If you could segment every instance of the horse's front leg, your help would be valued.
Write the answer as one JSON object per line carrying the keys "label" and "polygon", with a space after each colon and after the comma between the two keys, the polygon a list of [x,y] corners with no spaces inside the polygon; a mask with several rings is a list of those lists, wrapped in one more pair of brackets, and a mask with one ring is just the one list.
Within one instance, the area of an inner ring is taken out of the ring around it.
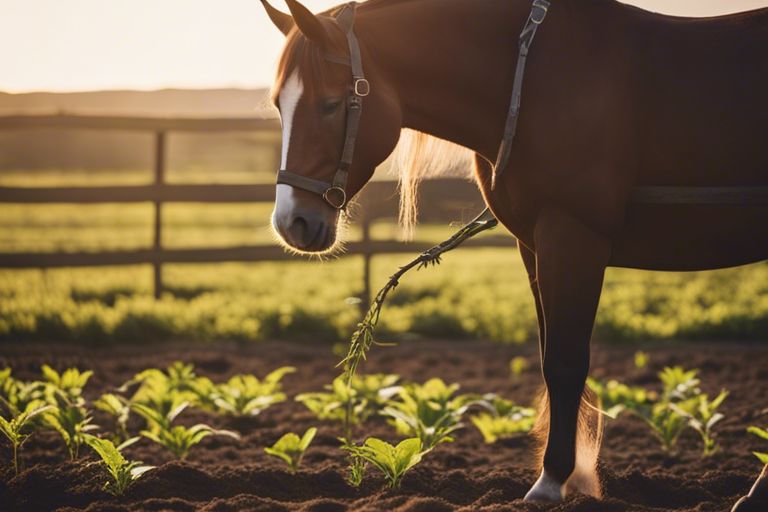
{"label": "horse's front leg", "polygon": [[[602,286],[604,273],[610,254],[610,242],[569,215],[554,210],[543,212],[537,222],[534,233],[536,270],[536,279],[544,326],[542,349],[542,365],[550,411],[543,419],[549,426],[540,477],[525,497],[528,501],[560,501],[565,495],[567,486],[599,497],[600,489],[595,468],[599,438],[599,432],[593,432],[591,444],[578,434],[580,410],[586,377],[588,373],[590,353],[589,343]],[[585,463],[591,467],[580,467],[576,475],[577,459],[580,466]]]}

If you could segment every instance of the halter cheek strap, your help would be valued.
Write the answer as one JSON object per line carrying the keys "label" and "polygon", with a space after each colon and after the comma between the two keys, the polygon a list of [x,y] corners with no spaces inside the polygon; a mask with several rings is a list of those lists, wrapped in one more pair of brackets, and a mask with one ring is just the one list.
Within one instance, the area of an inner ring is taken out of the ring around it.
{"label": "halter cheek strap", "polygon": [[346,187],[350,168],[353,160],[354,152],[362,114],[363,98],[370,94],[370,85],[364,74],[359,43],[353,31],[356,6],[356,2],[351,2],[343,7],[336,15],[336,21],[346,36],[349,52],[349,59],[332,54],[326,55],[326,60],[333,63],[349,66],[351,70],[352,82],[346,100],[346,123],[344,143],[340,160],[335,174],[330,183],[304,176],[282,169],[278,173],[277,183],[293,186],[322,196],[328,204],[337,209],[343,209],[347,203]]}

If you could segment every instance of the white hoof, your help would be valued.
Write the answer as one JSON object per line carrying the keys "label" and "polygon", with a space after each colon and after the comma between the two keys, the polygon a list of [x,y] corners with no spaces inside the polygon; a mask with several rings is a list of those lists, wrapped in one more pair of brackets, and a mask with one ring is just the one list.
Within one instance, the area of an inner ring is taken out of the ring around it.
{"label": "white hoof", "polygon": [[557,502],[564,500],[565,495],[565,485],[558,482],[542,470],[541,476],[525,496],[524,501]]}

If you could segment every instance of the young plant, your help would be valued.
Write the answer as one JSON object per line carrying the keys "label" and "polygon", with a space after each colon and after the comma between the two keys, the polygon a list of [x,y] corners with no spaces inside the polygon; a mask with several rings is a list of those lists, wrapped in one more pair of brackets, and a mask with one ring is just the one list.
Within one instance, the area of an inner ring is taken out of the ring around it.
{"label": "young plant", "polygon": [[38,381],[28,382],[21,381],[13,378],[11,372],[11,367],[0,371],[0,404],[8,418],[17,416],[27,409],[28,405],[35,401],[45,400],[45,396],[46,384]]}
{"label": "young plant", "polygon": [[[757,436],[762,439],[768,441],[768,430],[760,428],[755,426],[748,427],[748,432],[752,434]],[[753,452],[754,454],[763,464],[768,465],[768,453],[758,452]]]}
{"label": "young plant", "polygon": [[666,402],[661,402],[648,407],[642,407],[634,411],[638,416],[646,422],[660,442],[664,451],[671,452],[676,444],[680,436],[687,426],[687,419],[679,414]]}
{"label": "young plant", "polygon": [[271,405],[284,401],[287,397],[282,391],[281,380],[285,374],[296,372],[294,367],[282,367],[268,374],[263,381],[252,375],[237,375],[229,379],[226,383],[215,386],[210,395],[216,407],[224,413],[239,416],[256,416]]}
{"label": "young plant", "polygon": [[636,369],[640,370],[646,368],[650,359],[649,353],[642,351],[637,351],[634,355],[634,365]]}
{"label": "young plant", "polygon": [[528,359],[522,356],[518,356],[511,359],[510,364],[510,372],[514,379],[518,379],[521,375],[529,369],[531,365]]}
{"label": "young plant", "polygon": [[674,367],[667,367],[657,375],[663,384],[663,392],[662,401],[669,402],[684,401],[702,394],[699,385],[701,380],[697,377],[699,369],[686,370],[679,366]]}
{"label": "young plant", "polygon": [[92,403],[95,408],[104,412],[110,416],[115,426],[114,443],[119,443],[127,440],[129,436],[127,429],[127,425],[130,415],[130,402],[122,396],[110,393],[106,393]]}
{"label": "young plant", "polygon": [[616,419],[624,411],[634,412],[657,400],[658,396],[655,392],[649,392],[643,388],[630,386],[619,382],[615,380],[611,380],[605,383],[589,378],[587,384],[595,393],[598,399],[598,403],[599,407],[604,414],[612,419]]}
{"label": "young plant", "polygon": [[264,449],[267,454],[281,459],[286,462],[291,473],[295,473],[299,466],[306,450],[309,446],[316,435],[317,429],[311,426],[300,439],[298,435],[293,433],[289,433],[282,436],[272,447],[268,447]]}
{"label": "young plant", "polygon": [[469,418],[482,434],[485,442],[489,444],[495,443],[499,439],[513,436],[520,433],[527,433],[532,429],[536,419],[535,409],[517,406],[512,402],[495,396],[491,402],[492,408],[490,413],[484,412]]}
{"label": "young plant", "polygon": [[240,440],[239,434],[228,430],[218,430],[204,424],[197,424],[191,427],[171,424],[179,414],[188,407],[189,402],[183,402],[166,415],[143,404],[133,404],[132,409],[147,420],[148,429],[142,431],[141,435],[155,442],[164,446],[178,458],[182,460],[186,458],[191,448],[199,443],[205,438],[212,435],[225,436]]}
{"label": "young plant", "polygon": [[718,448],[713,430],[713,427],[724,418],[724,415],[716,411],[729,394],[724,389],[716,398],[710,401],[707,394],[701,394],[693,398],[677,404],[670,404],[670,407],[678,414],[687,419],[688,426],[695,430],[701,437],[703,444],[703,457],[709,456],[716,452]]}
{"label": "young plant", "polygon": [[131,438],[117,446],[109,440],[99,438],[86,433],[83,441],[99,455],[111,479],[104,483],[103,489],[116,497],[123,495],[129,487],[145,473],[155,468],[155,466],[142,465],[139,461],[129,461],[121,454],[122,450],[139,440],[138,437]]}
{"label": "young plant", "polygon": [[10,442],[12,449],[12,456],[14,468],[14,472],[18,475],[19,469],[18,459],[19,451],[23,444],[30,436],[34,432],[36,425],[35,419],[40,415],[45,413],[54,407],[41,401],[33,401],[28,404],[23,411],[9,419],[0,416],[0,431]]}
{"label": "young plant", "polygon": [[70,460],[74,461],[79,455],[80,448],[84,442],[84,434],[99,427],[92,423],[92,417],[84,406],[74,403],[69,402],[64,395],[57,396],[58,405],[47,411],[43,417],[46,425],[56,431],[62,438],[67,448],[69,454]]}
{"label": "young plant", "polygon": [[48,383],[50,388],[57,390],[70,402],[76,402],[81,398],[83,389],[92,375],[92,371],[81,372],[76,368],[69,368],[60,374],[48,365],[43,365],[41,369],[45,381]]}
{"label": "young plant", "polygon": [[131,403],[141,403],[164,414],[168,414],[182,403],[194,404],[213,409],[213,403],[209,396],[215,387],[209,379],[202,377],[196,377],[193,364],[184,364],[177,361],[170,365],[165,372],[156,368],[144,370],[122,385],[117,391],[126,392],[130,389],[136,389],[130,399]]}
{"label": "young plant", "polygon": [[383,473],[388,482],[388,486],[392,488],[398,487],[404,475],[412,468],[421,461],[423,456],[428,450],[422,452],[422,444],[419,438],[405,439],[395,446],[376,438],[367,438],[362,447],[345,443],[343,448],[351,453],[353,457],[369,462]]}
{"label": "young plant", "polygon": [[346,421],[346,407],[350,407],[350,420],[352,424],[362,423],[375,414],[381,411],[389,399],[397,393],[401,388],[395,384],[399,379],[399,375],[387,374],[373,374],[369,375],[355,375],[352,381],[350,393],[343,376],[336,377],[330,386],[326,386],[327,392],[320,392],[304,393],[296,396],[295,400],[302,403],[321,420],[327,420]]}
{"label": "young plant", "polygon": [[399,401],[391,401],[389,405],[382,410],[381,414],[392,418],[395,426],[399,434],[420,438],[423,447],[428,450],[443,442],[449,442],[453,440],[451,434],[462,427],[461,418],[469,407],[482,402],[481,398],[471,395],[454,396],[459,388],[458,384],[447,385],[440,379],[436,378],[430,380],[423,384],[409,384],[401,388],[398,392]]}

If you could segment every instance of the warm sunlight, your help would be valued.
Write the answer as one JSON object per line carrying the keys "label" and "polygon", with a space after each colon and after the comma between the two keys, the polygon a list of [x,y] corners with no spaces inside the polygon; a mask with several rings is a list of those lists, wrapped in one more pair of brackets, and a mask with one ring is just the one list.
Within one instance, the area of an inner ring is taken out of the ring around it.
{"label": "warm sunlight", "polygon": [[[15,92],[38,90],[62,91],[108,89],[154,89],[166,87],[200,88],[213,87],[257,87],[269,84],[282,39],[264,14],[258,0],[229,0],[222,2],[198,0],[134,0],[130,2],[106,2],[98,0],[1,0],[3,17],[0,21],[0,60],[2,67],[0,90]],[[651,9],[681,15],[709,15],[768,6],[768,0],[631,0],[634,4]],[[316,11],[338,4],[338,0],[307,0],[304,4]],[[275,0],[276,7],[286,9],[282,1]]]}

